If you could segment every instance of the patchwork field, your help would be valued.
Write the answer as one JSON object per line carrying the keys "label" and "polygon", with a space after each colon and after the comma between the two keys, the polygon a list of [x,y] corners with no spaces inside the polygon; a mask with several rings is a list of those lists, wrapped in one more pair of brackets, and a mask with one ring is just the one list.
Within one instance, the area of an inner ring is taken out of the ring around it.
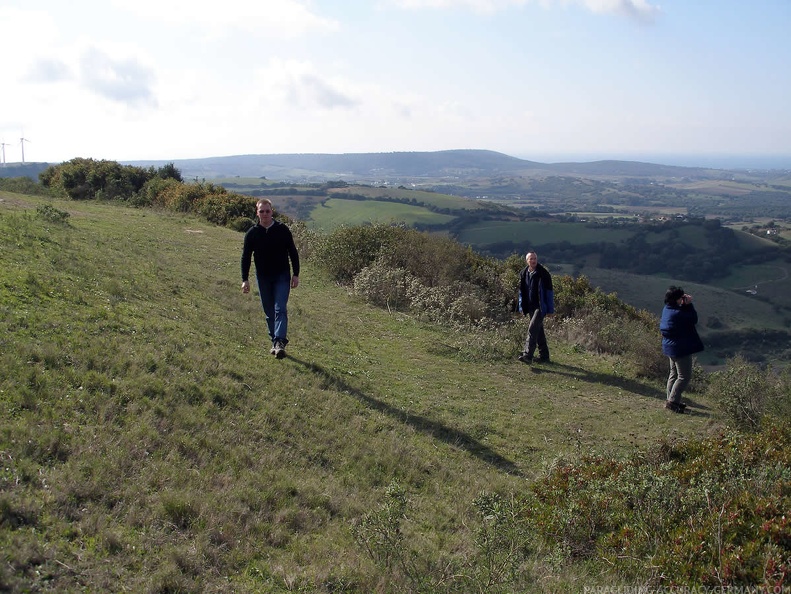
{"label": "patchwork field", "polygon": [[422,207],[393,202],[366,201],[350,200],[333,198],[314,208],[310,216],[310,223],[312,227],[324,231],[329,231],[344,225],[354,226],[370,223],[404,223],[408,225],[423,224],[442,224],[453,220],[455,216],[436,213]]}

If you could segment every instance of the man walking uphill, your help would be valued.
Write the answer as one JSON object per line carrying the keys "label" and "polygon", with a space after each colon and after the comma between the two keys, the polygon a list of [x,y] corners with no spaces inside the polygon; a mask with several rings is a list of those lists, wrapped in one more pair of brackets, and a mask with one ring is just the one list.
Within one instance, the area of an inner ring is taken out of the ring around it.
{"label": "man walking uphill", "polygon": [[523,314],[529,317],[528,333],[523,352],[518,357],[521,362],[532,363],[536,347],[538,347],[539,353],[538,361],[549,362],[550,356],[544,328],[544,317],[554,314],[554,294],[551,275],[538,261],[536,252],[529,252],[526,256],[527,265],[520,273],[519,298],[519,307]]}
{"label": "man walking uphill", "polygon": [[288,323],[287,304],[291,288],[296,288],[299,283],[300,266],[298,253],[290,229],[284,224],[274,220],[272,203],[267,199],[260,199],[255,206],[259,222],[245,233],[241,262],[242,292],[248,294],[251,287],[248,280],[252,258],[254,258],[256,271],[256,279],[272,345],[270,352],[279,359],[285,357],[285,348],[288,343],[287,335]]}

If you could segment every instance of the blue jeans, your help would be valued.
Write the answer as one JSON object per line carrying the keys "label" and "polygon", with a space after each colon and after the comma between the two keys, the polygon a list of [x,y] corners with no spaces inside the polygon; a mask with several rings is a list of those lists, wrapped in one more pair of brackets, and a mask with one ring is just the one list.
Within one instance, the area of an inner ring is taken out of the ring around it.
{"label": "blue jeans", "polygon": [[270,338],[272,342],[279,340],[286,344],[288,343],[287,336],[288,321],[287,304],[290,292],[291,274],[287,271],[277,275],[267,276],[256,276],[257,280],[261,302],[265,313]]}

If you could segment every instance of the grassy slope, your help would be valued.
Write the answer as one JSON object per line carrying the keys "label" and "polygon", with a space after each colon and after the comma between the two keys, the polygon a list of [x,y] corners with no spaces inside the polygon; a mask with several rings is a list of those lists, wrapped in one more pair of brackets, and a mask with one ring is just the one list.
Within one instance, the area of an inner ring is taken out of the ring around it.
{"label": "grassy slope", "polygon": [[[0,450],[1,549],[7,552],[0,579],[17,588],[104,591],[120,589],[171,591],[277,591],[301,587],[329,591],[333,585],[370,592],[384,583],[349,530],[352,523],[381,504],[386,486],[395,478],[406,488],[410,504],[405,537],[424,559],[471,555],[475,524],[472,502],[482,491],[516,492],[556,457],[588,450],[631,452],[666,434],[678,439],[706,433],[716,421],[706,403],[695,397],[691,416],[671,416],[662,409],[662,386],[634,379],[618,360],[594,356],[555,342],[552,366],[530,368],[506,356],[487,360],[467,356],[475,351],[456,334],[358,303],[330,281],[308,260],[291,302],[290,357],[278,362],[266,353],[263,316],[255,295],[243,296],[239,289],[240,234],[186,217],[91,203],[51,202],[71,214],[68,227],[31,218],[43,200],[4,194],[0,206]],[[579,591],[596,578],[556,572],[542,564],[532,591]]]}

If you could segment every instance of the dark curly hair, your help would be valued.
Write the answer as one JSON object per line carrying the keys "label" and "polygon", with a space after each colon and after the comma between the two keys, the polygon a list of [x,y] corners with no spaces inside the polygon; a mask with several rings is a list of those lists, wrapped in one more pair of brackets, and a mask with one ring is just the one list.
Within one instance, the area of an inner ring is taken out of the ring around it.
{"label": "dark curly hair", "polygon": [[685,294],[683,288],[674,286],[670,286],[667,291],[664,298],[664,302],[666,305],[671,304],[675,304],[679,298],[681,298]]}

